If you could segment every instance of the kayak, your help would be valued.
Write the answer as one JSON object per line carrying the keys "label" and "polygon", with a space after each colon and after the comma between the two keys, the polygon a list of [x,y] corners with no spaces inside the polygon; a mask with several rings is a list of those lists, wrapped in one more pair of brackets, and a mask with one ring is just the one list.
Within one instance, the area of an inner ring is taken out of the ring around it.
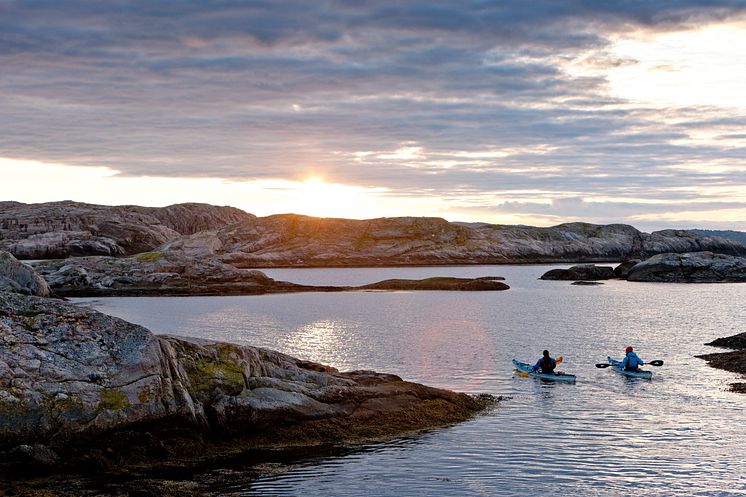
{"label": "kayak", "polygon": [[607,357],[607,360],[614,370],[626,376],[638,378],[648,379],[652,379],[653,374],[652,371],[640,370],[636,370],[632,371],[624,370],[621,366],[622,362],[611,358],[612,357]]}
{"label": "kayak", "polygon": [[513,363],[518,371],[525,373],[529,376],[551,381],[568,382],[575,382],[577,376],[563,373],[548,374],[539,371],[534,371],[532,365],[518,361],[513,358]]}

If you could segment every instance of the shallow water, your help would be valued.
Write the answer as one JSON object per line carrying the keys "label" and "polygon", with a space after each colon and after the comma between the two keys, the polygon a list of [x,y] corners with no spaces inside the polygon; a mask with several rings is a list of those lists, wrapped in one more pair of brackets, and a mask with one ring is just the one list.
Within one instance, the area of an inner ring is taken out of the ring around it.
{"label": "shallow water", "polygon": [[[636,283],[610,280],[602,286],[572,286],[567,282],[539,281],[538,276],[555,265],[350,269],[273,269],[265,272],[276,279],[313,284],[364,284],[388,278],[421,278],[433,276],[505,276],[512,290],[501,292],[382,292],[314,293],[237,297],[76,299],[161,333],[194,336],[266,347],[347,370],[370,369],[398,374],[406,379],[456,390],[510,396],[499,407],[466,423],[384,443],[372,444],[337,456],[301,459],[280,473],[213,488],[217,494],[330,496],[374,495],[517,496],[549,492],[555,495],[746,495],[746,441],[744,397],[724,390],[736,376],[711,368],[693,355],[717,350],[702,344],[715,338],[743,332],[746,321],[746,284],[697,285]],[[555,384],[514,376],[511,358],[536,361],[544,348],[565,358],[560,368],[579,376],[576,385]],[[644,360],[665,359],[651,381],[632,379],[592,366],[610,355],[620,357],[630,343]]]}

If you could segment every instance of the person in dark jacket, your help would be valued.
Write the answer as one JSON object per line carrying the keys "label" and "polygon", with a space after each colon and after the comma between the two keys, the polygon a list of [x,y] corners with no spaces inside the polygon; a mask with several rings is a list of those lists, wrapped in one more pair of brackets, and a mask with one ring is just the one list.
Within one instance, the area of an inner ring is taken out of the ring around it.
{"label": "person in dark jacket", "polygon": [[554,370],[555,370],[556,366],[556,360],[550,357],[548,350],[544,350],[543,355],[537,362],[533,367],[534,371],[541,369],[541,372],[547,374],[556,374]]}
{"label": "person in dark jacket", "polygon": [[636,353],[633,351],[633,347],[629,346],[625,349],[626,355],[624,359],[621,364],[621,368],[628,371],[635,371],[639,370],[639,366],[644,365],[644,361],[638,357]]}

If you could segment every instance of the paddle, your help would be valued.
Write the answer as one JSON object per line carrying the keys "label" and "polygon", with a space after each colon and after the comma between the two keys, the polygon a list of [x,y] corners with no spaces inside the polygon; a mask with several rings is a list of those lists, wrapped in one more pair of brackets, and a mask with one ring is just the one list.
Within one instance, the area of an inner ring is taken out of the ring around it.
{"label": "paddle", "polygon": [[[656,366],[656,367],[661,366],[664,364],[664,360],[654,360],[647,363],[646,362],[647,365]],[[613,366],[609,363],[599,363],[594,365],[598,368],[605,368]]]}

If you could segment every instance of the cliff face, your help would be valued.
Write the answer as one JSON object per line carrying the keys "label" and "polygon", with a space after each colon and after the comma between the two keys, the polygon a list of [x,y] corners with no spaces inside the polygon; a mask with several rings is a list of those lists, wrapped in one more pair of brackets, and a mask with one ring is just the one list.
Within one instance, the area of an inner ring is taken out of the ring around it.
{"label": "cliff face", "polygon": [[177,237],[208,229],[217,229],[229,224],[254,218],[253,216],[231,207],[219,207],[203,204],[179,204],[162,208],[151,208],[135,206],[104,206],[65,201],[39,204],[26,204],[15,202],[0,202],[0,249],[7,250],[19,259],[60,258],[72,256],[98,255],[121,256],[147,251]]}
{"label": "cliff face", "polygon": [[708,250],[727,254],[746,255],[746,246],[731,240],[701,236],[685,231],[669,230],[647,234],[626,225],[594,225],[583,223],[569,223],[547,228],[498,225],[468,225],[453,223],[437,218],[387,218],[364,220],[316,218],[294,215],[279,215],[262,218],[256,218],[209,233],[202,233],[173,240],[162,246],[160,250],[180,252],[190,257],[218,257],[221,261],[240,267],[305,266],[359,266],[433,264],[477,264],[625,260],[633,258],[645,258],[658,253]]}

